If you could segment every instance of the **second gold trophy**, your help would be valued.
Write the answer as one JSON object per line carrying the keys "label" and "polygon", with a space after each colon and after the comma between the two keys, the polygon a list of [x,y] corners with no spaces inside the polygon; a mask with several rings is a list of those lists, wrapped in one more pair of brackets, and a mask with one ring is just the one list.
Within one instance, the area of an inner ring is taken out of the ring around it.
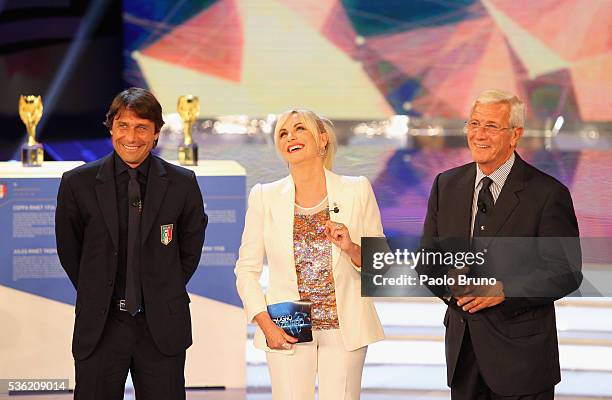
{"label": "second gold trophy", "polygon": [[184,131],[184,140],[182,145],[178,149],[178,157],[180,165],[193,166],[198,165],[198,145],[193,142],[192,133],[192,128],[200,113],[200,103],[197,96],[189,95],[184,95],[179,97],[177,106],[177,110],[180,117],[182,119]]}

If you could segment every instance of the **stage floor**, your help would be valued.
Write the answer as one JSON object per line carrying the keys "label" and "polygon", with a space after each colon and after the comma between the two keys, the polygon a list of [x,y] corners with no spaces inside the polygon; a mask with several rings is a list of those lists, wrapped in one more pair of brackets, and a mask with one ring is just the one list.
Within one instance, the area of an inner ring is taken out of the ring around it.
{"label": "stage floor", "polygon": [[[445,391],[423,391],[385,390],[381,391],[371,390],[364,390],[361,396],[361,400],[446,400],[450,398],[449,393]],[[271,394],[269,391],[247,390],[249,391],[233,389],[234,390],[214,391],[187,391],[187,400],[271,400]],[[72,394],[53,395],[45,394],[40,395],[19,395],[19,400],[67,400],[72,399]],[[556,396],[556,400],[597,400],[612,399],[609,397],[585,397],[563,396]],[[130,391],[126,391],[124,400],[135,400],[134,394]],[[0,395],[0,399],[12,399],[16,396]]]}

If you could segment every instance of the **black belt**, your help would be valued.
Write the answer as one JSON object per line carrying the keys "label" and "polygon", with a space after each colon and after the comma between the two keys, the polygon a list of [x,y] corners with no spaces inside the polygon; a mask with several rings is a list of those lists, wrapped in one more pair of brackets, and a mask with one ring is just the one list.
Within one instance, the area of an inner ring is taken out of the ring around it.
{"label": "black belt", "polygon": [[[118,310],[116,311],[128,312],[127,304],[125,299],[113,299],[112,304],[113,309]],[[137,313],[144,313],[144,308],[141,306]]]}

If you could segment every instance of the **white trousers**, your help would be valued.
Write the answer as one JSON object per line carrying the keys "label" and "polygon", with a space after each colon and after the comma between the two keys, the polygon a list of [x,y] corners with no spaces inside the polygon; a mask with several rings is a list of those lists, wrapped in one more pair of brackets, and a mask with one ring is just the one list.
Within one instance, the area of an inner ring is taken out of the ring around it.
{"label": "white trousers", "polygon": [[345,350],[339,328],[330,330],[313,330],[313,341],[309,343],[301,343],[293,346],[295,350],[294,354],[289,355],[280,353],[266,352],[271,381],[272,389],[272,400],[313,400],[315,396],[315,382],[318,376],[318,400],[356,400],[360,398],[362,372],[366,355],[367,346],[351,351]]}

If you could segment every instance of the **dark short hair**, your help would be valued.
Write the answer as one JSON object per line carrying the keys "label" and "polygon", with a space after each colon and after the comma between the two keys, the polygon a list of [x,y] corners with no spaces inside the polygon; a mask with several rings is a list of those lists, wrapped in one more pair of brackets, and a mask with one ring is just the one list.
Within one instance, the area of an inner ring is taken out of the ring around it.
{"label": "dark short hair", "polygon": [[121,92],[114,98],[106,115],[106,119],[103,123],[109,130],[112,129],[113,122],[117,115],[127,109],[135,113],[138,117],[152,121],[155,126],[155,133],[159,132],[164,124],[162,113],[162,107],[153,94],[147,90],[142,88],[132,87]]}

